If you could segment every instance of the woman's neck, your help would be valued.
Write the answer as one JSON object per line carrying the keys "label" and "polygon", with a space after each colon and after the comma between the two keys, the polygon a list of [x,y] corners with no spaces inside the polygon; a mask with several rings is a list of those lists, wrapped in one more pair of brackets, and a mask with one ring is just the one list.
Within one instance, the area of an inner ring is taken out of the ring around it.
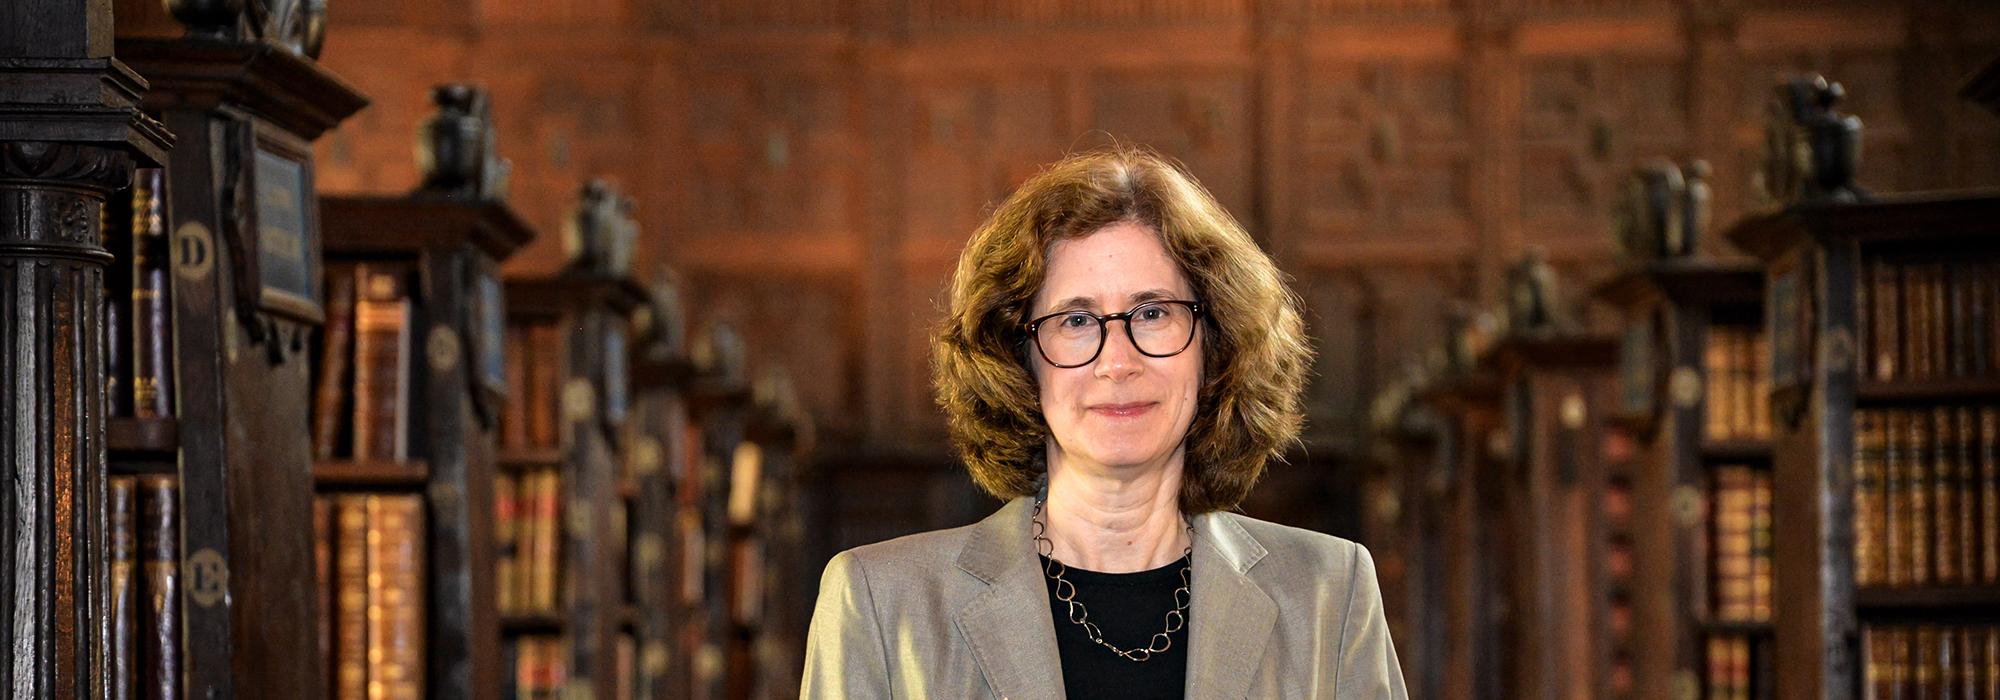
{"label": "woman's neck", "polygon": [[1183,475],[1181,453],[1177,452],[1163,467],[1124,470],[1069,466],[1051,459],[1047,499],[1042,516],[1055,558],[1070,566],[1104,573],[1128,573],[1159,568],[1181,558],[1191,542],[1177,503]]}

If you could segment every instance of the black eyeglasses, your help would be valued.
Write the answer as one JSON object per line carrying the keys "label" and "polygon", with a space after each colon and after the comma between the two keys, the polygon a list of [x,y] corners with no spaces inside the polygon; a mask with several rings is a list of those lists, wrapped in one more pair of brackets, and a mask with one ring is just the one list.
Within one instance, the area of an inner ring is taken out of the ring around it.
{"label": "black eyeglasses", "polygon": [[1058,368],[1076,368],[1095,362],[1108,335],[1106,325],[1113,320],[1124,321],[1128,338],[1142,355],[1158,358],[1170,357],[1184,351],[1191,343],[1203,306],[1198,302],[1182,300],[1160,300],[1142,303],[1125,312],[1099,315],[1083,311],[1058,312],[1035,318],[1023,326],[1045,360]]}

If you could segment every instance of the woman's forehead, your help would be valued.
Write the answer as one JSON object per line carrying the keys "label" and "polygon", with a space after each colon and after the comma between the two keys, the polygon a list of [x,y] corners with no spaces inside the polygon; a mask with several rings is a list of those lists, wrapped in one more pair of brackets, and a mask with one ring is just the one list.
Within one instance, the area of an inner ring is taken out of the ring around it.
{"label": "woman's forehead", "polygon": [[1178,297],[1186,295],[1190,285],[1156,233],[1147,226],[1130,222],[1119,222],[1082,237],[1057,241],[1050,249],[1047,271],[1036,301],[1046,304],[1080,299],[1116,305],[1164,295]]}

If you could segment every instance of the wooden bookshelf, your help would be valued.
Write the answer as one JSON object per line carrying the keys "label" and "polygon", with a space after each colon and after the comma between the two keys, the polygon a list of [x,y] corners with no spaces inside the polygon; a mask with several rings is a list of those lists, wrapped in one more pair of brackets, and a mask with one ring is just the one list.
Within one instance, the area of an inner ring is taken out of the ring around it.
{"label": "wooden bookshelf", "polygon": [[[190,697],[281,697],[327,687],[328,670],[319,662],[315,609],[314,486],[306,429],[311,391],[306,339],[317,334],[325,312],[320,296],[321,218],[314,192],[314,141],[367,104],[367,98],[297,47],[226,32],[220,38],[168,38],[183,29],[156,12],[170,29],[131,31],[134,2],[118,2],[116,56],[152,85],[141,106],[179,137],[158,181],[148,183],[146,197],[158,223],[137,232],[147,241],[117,253],[117,265],[132,266],[136,254],[168,271],[158,292],[167,297],[128,341],[166,349],[159,368],[166,419],[120,421],[110,428],[119,458],[150,466],[153,474],[173,474],[178,516],[175,605],[173,678],[161,678]],[[304,22],[303,17],[272,16],[271,22]]]}
{"label": "wooden bookshelf", "polygon": [[687,392],[696,371],[689,356],[686,318],[679,304],[678,290],[668,278],[653,282],[635,343],[635,357],[630,373],[634,394],[633,418],[628,422],[628,478],[633,521],[631,604],[633,609],[632,632],[638,637],[639,675],[634,684],[636,696],[644,698],[692,697],[693,650],[688,643],[695,606],[684,595],[688,543],[682,530],[682,519],[693,512],[687,500],[698,487],[690,471],[692,442],[698,442],[698,430],[689,411]]}
{"label": "wooden bookshelf", "polygon": [[[1676,687],[1724,692],[1708,686],[1715,672],[1708,659],[1710,639],[1748,638],[1759,648],[1770,635],[1769,617],[1717,616],[1712,612],[1715,567],[1711,547],[1713,470],[1740,465],[1768,471],[1773,452],[1766,430],[1761,430],[1756,401],[1769,388],[1756,382],[1757,333],[1762,327],[1763,277],[1760,265],[1748,260],[1679,257],[1634,262],[1594,289],[1595,297],[1621,309],[1626,331],[1621,345],[1619,408],[1621,421],[1638,443],[1633,495],[1637,579],[1634,592],[1634,646],[1628,651],[1637,665],[1632,697],[1669,698]],[[1753,649],[1750,663],[1755,667],[1761,658]]]}
{"label": "wooden bookshelf", "polygon": [[749,630],[736,616],[735,554],[741,536],[732,530],[729,509],[739,451],[746,441],[752,415],[752,398],[746,349],[740,336],[728,324],[716,323],[706,327],[693,343],[702,351],[695,354],[695,374],[686,391],[690,410],[699,427],[700,444],[694,446],[691,497],[683,502],[696,515],[698,544],[690,542],[702,581],[688,590],[699,593],[695,598],[693,648],[688,651],[693,662],[690,682],[693,697],[734,697],[748,679],[741,662]]}
{"label": "wooden bookshelf", "polygon": [[1506,474],[1499,455],[1491,448],[1502,423],[1500,383],[1489,373],[1464,365],[1435,369],[1432,377],[1413,389],[1413,402],[1436,414],[1439,423],[1432,469],[1440,488],[1427,502],[1439,527],[1433,535],[1440,555],[1430,576],[1439,613],[1439,654],[1435,673],[1444,692],[1439,697],[1504,697],[1513,685],[1513,666],[1502,638],[1510,620],[1500,612],[1515,591],[1500,574],[1511,566],[1510,545],[1516,535],[1504,518],[1501,486]]}
{"label": "wooden bookshelf", "polygon": [[1509,566],[1500,572],[1515,595],[1509,599],[1515,615],[1507,645],[1514,684],[1506,696],[1575,696],[1595,693],[1606,671],[1599,655],[1608,600],[1603,582],[1606,545],[1598,511],[1608,477],[1597,448],[1613,397],[1617,343],[1609,336],[1549,328],[1513,332],[1498,339],[1479,359],[1500,385],[1501,468],[1506,475],[1496,481],[1504,519],[1513,533]]}
{"label": "wooden bookshelf", "polygon": [[[1944,314],[1922,312],[1933,298],[1925,269],[1947,269],[1955,282],[1990,285],[2000,266],[2000,191],[1897,195],[1869,201],[1808,200],[1739,221],[1728,230],[1727,238],[1763,261],[1773,338],[1775,519],[1777,588],[1784,591],[1775,629],[1777,687],[1785,697],[1855,698],[1866,688],[1863,637],[1876,622],[1990,620],[1998,582],[1923,584],[1884,588],[1858,586],[1857,538],[1875,547],[1874,526],[1859,520],[1857,485],[1875,458],[1859,449],[1876,419],[1856,420],[1862,411],[1923,413],[1926,407],[1992,406],[2000,363],[1973,363],[1976,373],[1920,375],[1915,364],[1920,356],[1952,366],[1959,330],[1986,328],[1993,318],[1975,319],[1947,308]],[[1942,337],[1951,340],[1940,347],[1929,340]],[[1932,530],[1916,529],[1914,533],[1928,539]]]}
{"label": "wooden bookshelf", "polygon": [[[387,274],[399,279],[396,301],[405,307],[397,356],[407,373],[399,380],[406,403],[392,408],[403,415],[408,455],[357,459],[323,454],[314,474],[321,493],[407,493],[424,499],[424,590],[415,592],[422,601],[423,696],[438,698],[484,698],[499,695],[500,623],[493,580],[494,478],[500,467],[495,444],[499,412],[511,389],[506,385],[500,265],[536,235],[495,193],[437,184],[450,173],[431,172],[423,185],[409,195],[341,195],[322,198],[329,274]],[[436,122],[468,119],[482,130],[492,129],[475,115],[455,113],[442,96]],[[328,288],[367,299],[366,278],[337,285],[330,278]],[[351,353],[362,330],[350,299],[348,346],[337,350]],[[352,397],[321,408],[351,416]],[[338,376],[330,380],[354,393],[369,390]],[[478,156],[483,150],[475,143],[456,146]],[[364,357],[347,361],[349,375]],[[443,85],[439,95],[461,88]]]}
{"label": "wooden bookshelf", "polygon": [[[617,491],[629,458],[631,317],[648,301],[648,290],[625,276],[572,270],[555,276],[507,279],[505,288],[508,333],[539,332],[555,341],[533,347],[525,371],[534,378],[502,418],[504,470],[515,474],[553,469],[561,492],[554,497],[555,609],[505,611],[506,615],[560,620],[559,631],[533,626],[508,626],[505,645],[518,646],[531,637],[555,635],[567,672],[560,691],[612,699],[620,683],[617,653],[621,624],[631,588],[625,576],[629,529],[619,529],[618,512],[630,519],[635,513]],[[509,444],[507,420],[529,420],[538,414],[551,428],[527,444]]]}

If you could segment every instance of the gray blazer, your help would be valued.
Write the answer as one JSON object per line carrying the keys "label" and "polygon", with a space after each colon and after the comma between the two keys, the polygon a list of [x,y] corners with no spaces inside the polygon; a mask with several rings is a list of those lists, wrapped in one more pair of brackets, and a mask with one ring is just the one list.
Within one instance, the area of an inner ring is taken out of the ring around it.
{"label": "gray blazer", "polygon": [[[838,554],[826,568],[809,634],[802,690],[803,698],[1001,698],[1015,700],[1056,700],[1064,697],[1053,618],[1030,534],[1032,499],[1022,496],[977,524],[864,546]],[[1363,547],[1347,540],[1228,513],[1214,513],[1196,517],[1186,696],[1203,700],[1227,698],[1407,698],[1404,683],[1386,625],[1372,558]]]}

